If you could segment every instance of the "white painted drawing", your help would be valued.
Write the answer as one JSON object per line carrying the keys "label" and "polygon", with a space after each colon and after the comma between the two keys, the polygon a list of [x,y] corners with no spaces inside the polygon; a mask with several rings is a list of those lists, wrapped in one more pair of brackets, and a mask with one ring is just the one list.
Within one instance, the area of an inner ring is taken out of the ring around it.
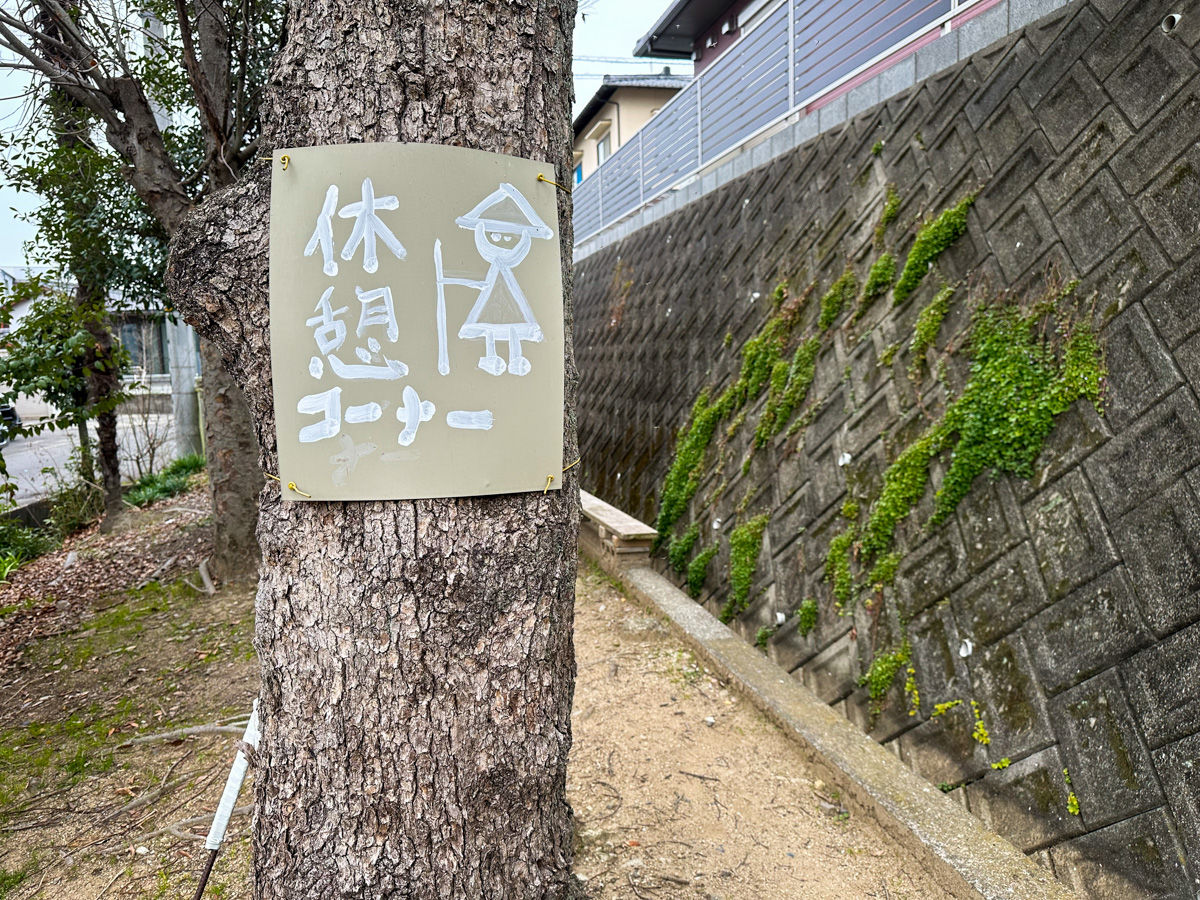
{"label": "white painted drawing", "polygon": [[447,424],[450,428],[469,430],[490,430],[493,425],[493,413],[489,410],[470,411],[466,410],[455,410],[447,413]]}
{"label": "white painted drawing", "polygon": [[382,408],[380,404],[375,402],[369,402],[365,404],[350,406],[345,410],[344,419],[348,424],[361,424],[379,420],[382,416]]}
{"label": "white painted drawing", "polygon": [[[444,275],[440,241],[435,241],[434,260],[438,291],[439,373],[449,374],[446,334],[445,285],[458,285],[478,290],[478,297],[458,332],[458,338],[466,340],[483,339],[485,347],[477,366],[484,371],[497,376],[506,373],[522,377],[530,371],[531,363],[522,354],[522,342],[542,342],[544,336],[513,271],[528,255],[533,238],[550,239],[553,233],[522,194],[511,184],[501,183],[498,189],[455,222],[462,228],[473,231],[477,250],[489,267],[482,280]],[[498,341],[508,343],[508,362],[495,352]]]}
{"label": "white painted drawing", "polygon": [[382,357],[382,365],[357,364],[345,364],[337,355],[329,355],[328,360],[331,367],[336,376],[349,380],[359,379],[397,381],[409,373],[406,363]]}
{"label": "white painted drawing", "polygon": [[338,189],[336,185],[330,185],[327,191],[322,210],[318,217],[316,227],[304,250],[304,256],[311,256],[319,246],[322,252],[323,260],[323,272],[330,277],[338,275],[338,265],[334,257],[332,226],[332,217],[337,205]]}
{"label": "white painted drawing", "polygon": [[372,453],[377,449],[377,445],[370,442],[356,443],[347,435],[343,434],[338,437],[340,449],[328,459],[334,467],[332,474],[332,481],[335,486],[342,487],[347,484],[359,461],[364,457]]}
{"label": "white painted drawing", "polygon": [[336,436],[341,429],[341,387],[335,387],[327,391],[304,396],[297,402],[297,411],[303,414],[320,414],[324,417],[322,421],[302,427],[299,433],[299,442],[304,443],[313,443]]}
{"label": "white painted drawing", "polygon": [[360,244],[363,246],[363,269],[372,274],[378,270],[377,239],[383,242],[398,260],[406,258],[406,250],[378,215],[376,210],[394,210],[399,208],[398,196],[392,195],[376,197],[371,177],[366,177],[362,183],[361,201],[348,204],[338,212],[340,218],[355,220],[351,234],[341,252],[341,259],[348,261],[352,259]]}
{"label": "white painted drawing", "polygon": [[321,353],[327,355],[341,346],[346,336],[346,326],[338,317],[348,311],[348,306],[333,310],[330,301],[334,290],[332,286],[325,290],[314,311],[320,314],[306,319],[306,325],[314,328],[314,338]]}
{"label": "white painted drawing", "polygon": [[402,446],[410,446],[415,439],[420,423],[431,419],[436,411],[435,405],[429,401],[422,401],[414,388],[405,386],[402,397],[403,406],[397,410],[397,419],[406,425],[398,437],[398,443]]}
{"label": "white painted drawing", "polygon": [[[379,326],[385,328],[389,341],[395,343],[399,336],[399,328],[394,309],[393,300],[390,287],[386,286],[366,291],[356,287],[356,294],[362,306],[356,333],[360,339],[368,327]],[[378,351],[378,342],[371,338],[375,345],[370,348],[374,351]]]}

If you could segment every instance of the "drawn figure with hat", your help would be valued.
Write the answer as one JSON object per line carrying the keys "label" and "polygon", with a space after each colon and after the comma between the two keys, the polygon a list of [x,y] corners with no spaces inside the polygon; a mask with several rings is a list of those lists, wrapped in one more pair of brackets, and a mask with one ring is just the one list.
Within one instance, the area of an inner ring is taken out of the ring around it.
{"label": "drawn figure with hat", "polygon": [[[501,183],[498,189],[455,222],[462,228],[473,231],[477,251],[490,266],[484,278],[477,280],[444,276],[440,240],[435,241],[434,255],[438,289],[439,373],[449,374],[444,287],[448,284],[470,287],[479,291],[479,296],[457,334],[460,339],[483,339],[485,352],[478,362],[479,369],[497,376],[506,373],[522,377],[530,371],[531,364],[522,354],[521,342],[541,342],[545,337],[512,270],[527,257],[533,238],[550,239],[553,233],[521,193],[511,184]],[[508,342],[508,362],[496,354],[496,342]]]}

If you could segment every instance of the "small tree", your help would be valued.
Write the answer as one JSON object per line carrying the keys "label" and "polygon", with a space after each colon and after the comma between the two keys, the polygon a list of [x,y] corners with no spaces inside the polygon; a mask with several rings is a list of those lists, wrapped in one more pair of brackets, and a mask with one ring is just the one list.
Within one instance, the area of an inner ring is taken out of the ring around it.
{"label": "small tree", "polygon": [[[88,422],[97,416],[112,413],[124,397],[120,389],[97,397],[91,389],[97,374],[118,383],[125,356],[119,349],[98,354],[93,335],[97,323],[90,319],[97,314],[103,319],[104,311],[79,307],[73,297],[43,277],[36,276],[18,284],[3,298],[0,315],[8,319],[17,303],[28,301],[31,306],[18,325],[0,340],[0,404],[14,404],[19,395],[39,396],[56,410],[51,417],[4,426],[10,434],[35,435],[49,429],[76,428],[81,452],[81,473],[84,480],[94,484],[96,480]],[[120,503],[120,485],[117,481],[115,502]]]}
{"label": "small tree", "polygon": [[[122,174],[165,233],[173,234],[194,204],[217,189],[233,183],[258,152],[258,106],[269,60],[281,39],[284,5],[253,0],[153,0],[136,8],[91,2],[63,4],[56,0],[33,0],[0,12],[0,45],[13,55],[2,67],[35,72],[49,88],[91,116],[97,134],[120,161]],[[209,480],[214,512],[214,565],[219,570],[233,571],[252,565],[257,558],[255,497],[264,480],[255,463],[255,438],[239,385],[226,375],[219,350],[206,341],[201,341]]]}

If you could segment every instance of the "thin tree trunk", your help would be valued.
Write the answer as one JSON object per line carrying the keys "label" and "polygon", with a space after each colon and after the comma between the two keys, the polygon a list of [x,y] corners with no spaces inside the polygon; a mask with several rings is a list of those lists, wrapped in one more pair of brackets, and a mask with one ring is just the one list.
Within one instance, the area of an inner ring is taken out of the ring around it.
{"label": "thin tree trunk", "polygon": [[86,421],[82,419],[76,423],[80,454],[80,475],[83,480],[90,484],[95,482],[95,469],[90,436]]}
{"label": "thin tree trunk", "polygon": [[265,480],[258,462],[258,448],[253,423],[242,392],[233,378],[223,367],[220,352],[208,340],[200,340],[202,371],[204,422],[210,497],[213,511],[213,575],[223,580],[254,573],[260,560],[259,546],[255,535],[258,518],[258,499]]}
{"label": "thin tree trunk", "polygon": [[[256,757],[255,896],[261,900],[324,898],[561,898],[570,894],[571,818],[564,796],[574,670],[572,628],[578,511],[576,470],[570,471],[563,491],[445,500],[328,503],[284,501],[274,484],[261,493],[259,535],[263,556],[257,603],[256,643],[262,666],[263,737]],[[287,33],[262,109],[264,147],[398,140],[453,144],[547,161],[564,181],[569,170],[570,46],[575,4],[528,0],[292,0]],[[261,163],[247,179],[203,204],[175,235],[168,279],[174,302],[219,350],[250,404],[266,472],[277,466],[266,296],[270,166]],[[569,197],[559,195],[567,333],[565,458],[574,458],[576,380],[571,342]]]}
{"label": "thin tree trunk", "polygon": [[92,374],[87,379],[89,405],[105,409],[97,415],[97,454],[105,498],[105,528],[112,528],[115,519],[123,510],[117,437],[117,416],[115,408],[110,408],[114,398],[121,390],[120,376],[114,360],[114,339],[107,316],[104,292],[88,287],[81,282],[78,287],[76,303],[83,315],[84,324],[92,339],[92,348],[87,361]]}

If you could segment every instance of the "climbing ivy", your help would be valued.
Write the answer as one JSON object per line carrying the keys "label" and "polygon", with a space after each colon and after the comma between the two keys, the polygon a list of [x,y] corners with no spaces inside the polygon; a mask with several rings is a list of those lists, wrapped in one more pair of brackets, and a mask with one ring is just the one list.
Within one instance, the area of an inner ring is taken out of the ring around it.
{"label": "climbing ivy", "polygon": [[967,228],[967,214],[975,199],[975,194],[970,194],[955,206],[943,211],[935,220],[927,222],[919,229],[894,291],[894,303],[899,306],[919,286],[932,264],[943,252],[963,235]]}
{"label": "climbing ivy", "polygon": [[677,438],[674,458],[663,485],[656,525],[657,534],[653,548],[658,551],[668,539],[672,528],[685,512],[701,481],[705,455],[720,422],[731,414],[740,413],[731,423],[728,432],[736,431],[744,417],[746,404],[757,397],[770,380],[808,294],[790,298],[785,282],[776,288],[773,298],[778,310],[767,322],[759,333],[746,342],[742,349],[742,365],[737,379],[710,403],[708,389],[703,390],[694,404],[688,421]]}
{"label": "climbing ivy", "polygon": [[716,556],[720,548],[715,543],[700,553],[688,564],[686,575],[689,595],[694,599],[700,597],[707,575],[707,571],[712,559]]}
{"label": "climbing ivy", "polygon": [[797,630],[801,637],[807,637],[815,628],[818,622],[819,610],[817,601],[810,597],[803,600],[796,612],[798,618],[797,625]]}
{"label": "climbing ivy", "polygon": [[870,699],[877,705],[885,698],[893,683],[898,672],[908,664],[911,658],[911,646],[906,638],[899,647],[892,651],[876,655],[867,671],[859,679],[859,685],[867,688]]}
{"label": "climbing ivy", "polygon": [[816,360],[821,345],[818,337],[814,336],[801,343],[794,353],[790,364],[783,361],[777,362],[771,376],[770,391],[765,409],[756,429],[754,445],[761,448],[773,437],[783,430],[796,408],[804,402],[815,376]]}
{"label": "climbing ivy", "polygon": [[856,322],[867,312],[877,299],[889,289],[895,276],[896,264],[895,260],[891,253],[884,252],[875,262],[870,269],[854,318]]}
{"label": "climbing ivy", "polygon": [[942,323],[950,308],[950,301],[955,290],[953,286],[944,286],[919,313],[910,344],[910,360],[909,371],[910,377],[915,377],[919,372],[927,350],[934,345]]}
{"label": "climbing ivy", "polygon": [[900,196],[893,184],[889,184],[886,189],[885,202],[880,219],[875,228],[873,244],[876,250],[883,251],[886,230],[898,216],[901,200]]}
{"label": "climbing ivy", "polygon": [[856,278],[852,269],[848,265],[844,272],[821,299],[818,323],[818,328],[822,331],[828,330],[835,322],[842,311],[857,295],[858,285]]}
{"label": "climbing ivy", "polygon": [[672,539],[668,547],[668,559],[672,567],[677,573],[682,574],[686,571],[688,564],[688,559],[699,535],[699,526],[694,522],[686,531]]}
{"label": "climbing ivy", "polygon": [[721,612],[721,621],[727,623],[746,608],[758,558],[761,552],[763,535],[769,519],[768,514],[761,514],[734,529],[730,536],[730,582],[731,592],[728,600]]}

